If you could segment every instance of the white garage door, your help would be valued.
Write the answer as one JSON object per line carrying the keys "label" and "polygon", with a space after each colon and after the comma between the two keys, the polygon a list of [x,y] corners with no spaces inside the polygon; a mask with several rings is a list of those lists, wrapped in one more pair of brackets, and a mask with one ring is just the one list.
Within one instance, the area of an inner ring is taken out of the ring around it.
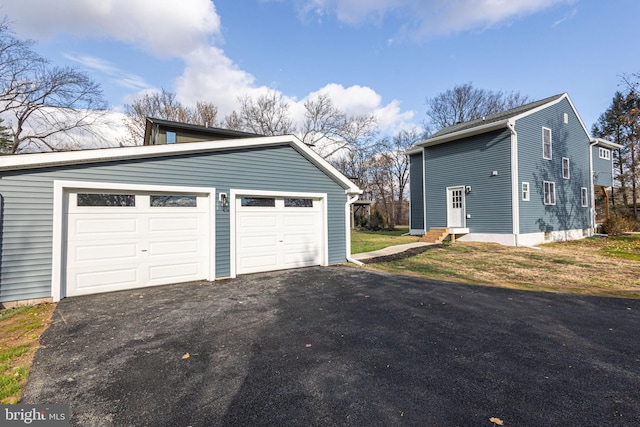
{"label": "white garage door", "polygon": [[203,279],[207,278],[209,264],[209,229],[210,218],[208,197],[195,194],[149,194],[130,192],[92,192],[83,190],[68,193],[66,254],[66,296],[73,296]]}
{"label": "white garage door", "polygon": [[323,246],[324,224],[322,199],[301,197],[238,196],[235,201],[236,205],[236,262],[238,274],[320,265],[323,261]]}

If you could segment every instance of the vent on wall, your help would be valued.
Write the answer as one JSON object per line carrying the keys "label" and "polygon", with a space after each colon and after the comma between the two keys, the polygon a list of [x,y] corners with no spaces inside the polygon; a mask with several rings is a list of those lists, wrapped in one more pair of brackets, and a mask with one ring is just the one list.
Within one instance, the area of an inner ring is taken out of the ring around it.
{"label": "vent on wall", "polygon": [[567,113],[564,113],[563,116],[563,122],[566,124],[568,124],[568,120],[569,118]]}

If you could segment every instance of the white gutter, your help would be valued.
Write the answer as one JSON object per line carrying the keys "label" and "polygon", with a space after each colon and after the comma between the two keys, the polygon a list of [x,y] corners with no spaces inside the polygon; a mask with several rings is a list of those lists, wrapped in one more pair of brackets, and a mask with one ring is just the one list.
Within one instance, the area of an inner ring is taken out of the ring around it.
{"label": "white gutter", "polygon": [[363,263],[351,257],[351,225],[350,227],[351,219],[351,205],[358,200],[359,196],[360,195],[356,194],[351,197],[350,196],[345,204],[345,221],[346,255],[346,260],[360,266],[364,265]]}
{"label": "white gutter", "polygon": [[512,191],[512,230],[515,241],[515,246],[518,246],[518,238],[520,230],[519,223],[519,179],[518,170],[519,166],[518,161],[518,136],[515,127],[515,121],[508,121],[507,126],[511,132],[511,169]]}
{"label": "white gutter", "polygon": [[501,121],[491,122],[486,124],[473,127],[437,137],[429,138],[421,142],[416,143],[416,146],[427,147],[450,141],[472,136],[503,128],[508,126],[509,120],[499,120]]}

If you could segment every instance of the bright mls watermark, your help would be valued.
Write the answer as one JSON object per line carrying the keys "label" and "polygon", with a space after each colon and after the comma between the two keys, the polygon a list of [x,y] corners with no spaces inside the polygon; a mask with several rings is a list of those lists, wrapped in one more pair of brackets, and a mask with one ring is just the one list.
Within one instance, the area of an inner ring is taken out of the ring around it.
{"label": "bright mls watermark", "polygon": [[16,405],[0,405],[0,426],[26,426],[49,427],[69,427],[69,405],[63,405],[59,404],[51,405],[37,405],[20,404]]}

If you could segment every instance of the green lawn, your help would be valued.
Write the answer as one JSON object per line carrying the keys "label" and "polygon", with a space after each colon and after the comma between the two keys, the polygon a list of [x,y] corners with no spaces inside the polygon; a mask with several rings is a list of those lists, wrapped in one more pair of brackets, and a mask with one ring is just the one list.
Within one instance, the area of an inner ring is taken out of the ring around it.
{"label": "green lawn", "polygon": [[392,231],[366,231],[352,230],[351,235],[351,253],[354,254],[378,250],[389,246],[417,242],[420,237],[418,236],[401,236],[408,232],[408,227],[404,226],[405,227],[398,226]]}

